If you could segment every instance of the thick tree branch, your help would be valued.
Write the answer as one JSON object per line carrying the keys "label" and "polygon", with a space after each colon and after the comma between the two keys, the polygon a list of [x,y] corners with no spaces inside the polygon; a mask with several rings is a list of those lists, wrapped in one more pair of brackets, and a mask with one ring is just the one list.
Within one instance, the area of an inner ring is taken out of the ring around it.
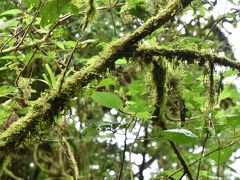
{"label": "thick tree branch", "polygon": [[220,57],[214,54],[206,52],[207,51],[201,51],[185,49],[170,49],[158,47],[152,48],[145,48],[141,47],[131,54],[125,56],[138,56],[142,57],[157,56],[161,56],[166,57],[166,58],[171,60],[174,58],[176,58],[183,61],[187,61],[187,63],[191,64],[195,62],[199,64],[200,65],[202,65],[206,62],[212,61],[215,65],[216,64],[223,66],[229,67],[240,71],[240,62],[231,60],[229,58],[225,57]]}
{"label": "thick tree branch", "polygon": [[[27,114],[14,123],[6,130],[0,134],[0,154],[4,156],[19,149],[20,145],[25,142],[27,138],[32,138],[33,134],[37,132],[38,125],[41,123],[50,123],[54,116],[58,114],[64,107],[69,101],[69,99],[77,95],[80,89],[88,84],[92,80],[98,77],[99,74],[103,72],[120,57],[121,57],[124,51],[128,51],[135,44],[158,28],[163,25],[174,17],[180,10],[188,5],[193,0],[175,0],[167,6],[165,10],[160,11],[157,15],[153,17],[148,20],[140,27],[133,33],[123,38],[113,42],[106,48],[100,56],[98,61],[94,64],[76,73],[66,80],[67,81],[63,84],[61,93],[54,89],[44,95],[37,100],[32,106]],[[18,48],[21,49],[21,46]]]}

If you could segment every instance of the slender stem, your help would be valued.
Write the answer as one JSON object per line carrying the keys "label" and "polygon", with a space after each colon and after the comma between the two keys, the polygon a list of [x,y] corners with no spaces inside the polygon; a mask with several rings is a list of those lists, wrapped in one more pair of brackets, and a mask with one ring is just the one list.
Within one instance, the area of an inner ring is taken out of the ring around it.
{"label": "slender stem", "polygon": [[[114,30],[114,33],[117,38],[117,34],[115,22],[112,11],[112,4],[111,0],[109,0],[109,10],[111,17],[112,22]],[[118,3],[118,2],[117,1],[117,3]]]}
{"label": "slender stem", "polygon": [[136,138],[135,137],[133,144],[132,142],[132,146],[130,146],[129,155],[129,168],[131,180],[134,180],[132,169],[132,165],[131,160],[132,150],[134,146],[134,145],[136,142],[138,138],[142,127],[142,123],[141,123],[137,133]]}
{"label": "slender stem", "polygon": [[34,16],[30,23],[27,25],[26,30],[25,30],[23,35],[20,41],[16,46],[16,49],[15,50],[16,52],[24,40],[31,26],[39,14],[44,5],[44,2],[42,1],[40,1],[39,6],[37,10],[34,15]]}
{"label": "slender stem", "polygon": [[78,180],[80,179],[79,174],[78,166],[73,153],[68,142],[61,129],[61,127],[57,126],[57,130],[59,137],[61,143],[67,158],[69,162],[71,168],[73,172],[74,180]]}
{"label": "slender stem", "polygon": [[22,71],[21,70],[15,81],[17,88],[19,86],[18,83],[19,79],[24,71],[25,71],[28,66],[31,62],[34,57],[34,56],[36,53],[38,49],[39,48],[35,48],[34,52],[33,53],[27,63],[24,67]]}
{"label": "slender stem", "polygon": [[17,177],[17,176],[12,173],[14,172],[12,172],[8,169],[6,167],[5,171],[6,175],[7,175],[13,179],[16,180],[25,180],[23,178],[19,177]]}
{"label": "slender stem", "polygon": [[[206,136],[205,138],[202,147],[203,145],[201,153],[201,158],[203,156],[205,148],[209,133],[209,131],[207,131]],[[199,176],[199,174],[201,166],[201,160],[200,158],[197,171],[196,180],[198,180]]]}
{"label": "slender stem", "polygon": [[[34,42],[28,44],[20,45],[18,48],[18,50],[22,50],[29,49],[36,47],[37,47],[41,44],[46,43],[46,41],[50,36],[51,32],[59,25],[64,21],[71,17],[72,15],[68,13],[68,14],[65,15],[54,24],[53,26],[43,38]],[[16,46],[12,47],[6,49],[0,50],[0,55],[4,55],[12,52],[15,52],[17,48]]]}
{"label": "slender stem", "polygon": [[125,129],[124,137],[125,135],[124,144],[124,148],[122,154],[122,158],[120,167],[120,171],[117,179],[120,180],[121,180],[123,169],[124,164],[125,160],[125,155],[127,147],[127,132],[131,124],[134,120],[135,118],[135,114],[127,125]]}
{"label": "slender stem", "polygon": [[212,31],[217,25],[218,24],[220,24],[218,23],[227,17],[224,16],[222,17],[218,20],[217,21],[211,28],[208,33],[202,41],[198,46],[199,50],[200,49],[202,45],[208,37]]}

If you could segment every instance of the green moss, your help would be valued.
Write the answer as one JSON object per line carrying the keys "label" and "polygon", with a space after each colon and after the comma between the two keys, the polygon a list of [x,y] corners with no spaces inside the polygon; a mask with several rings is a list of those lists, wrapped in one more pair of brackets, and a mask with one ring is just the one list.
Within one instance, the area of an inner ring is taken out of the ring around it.
{"label": "green moss", "polygon": [[11,154],[8,155],[1,158],[0,159],[0,177],[1,177],[5,169],[11,161],[11,160],[13,157],[13,155]]}

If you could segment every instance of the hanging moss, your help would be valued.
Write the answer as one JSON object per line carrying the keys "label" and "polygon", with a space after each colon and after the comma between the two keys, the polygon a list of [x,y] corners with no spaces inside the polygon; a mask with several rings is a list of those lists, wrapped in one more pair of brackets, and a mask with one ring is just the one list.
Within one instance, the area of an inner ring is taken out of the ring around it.
{"label": "hanging moss", "polygon": [[153,67],[152,71],[153,83],[155,86],[155,93],[156,91],[155,98],[155,103],[156,109],[153,116],[157,118],[153,118],[153,121],[159,126],[163,128],[161,129],[166,129],[164,119],[165,108],[166,100],[166,73],[167,71],[166,66],[164,61],[156,62],[158,61],[153,61]]}

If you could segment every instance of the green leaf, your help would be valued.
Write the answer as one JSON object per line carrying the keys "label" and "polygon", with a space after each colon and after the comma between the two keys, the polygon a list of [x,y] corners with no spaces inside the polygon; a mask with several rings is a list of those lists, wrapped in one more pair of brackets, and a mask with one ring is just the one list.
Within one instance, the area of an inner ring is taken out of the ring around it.
{"label": "green leaf", "polygon": [[64,46],[75,47],[76,43],[77,42],[71,41],[65,41],[67,42],[63,42]]}
{"label": "green leaf", "polygon": [[220,130],[222,131],[227,129],[225,128],[234,128],[232,129],[238,128],[240,124],[239,123],[240,115],[239,113],[235,114],[228,114],[227,112],[227,115],[225,110],[223,113],[224,115],[221,116],[221,115],[217,117],[218,116],[216,116],[218,119],[218,121],[217,121],[219,125],[218,126],[218,131]]}
{"label": "green leaf", "polygon": [[70,12],[77,15],[78,11],[77,7],[72,4],[71,1],[72,0],[51,0],[46,3],[40,13],[40,17],[42,17],[41,25],[45,26],[46,25],[53,23],[58,20],[60,15],[63,14]]}
{"label": "green leaf", "polygon": [[47,70],[51,80],[52,87],[55,88],[57,87],[56,79],[54,74],[49,65],[46,63],[45,66]]}
{"label": "green leaf", "polygon": [[0,59],[7,60],[12,59],[16,59],[16,56],[7,55],[0,58]]}
{"label": "green leaf", "polygon": [[[45,73],[43,75],[44,80],[41,80],[42,82],[46,83],[50,88],[54,88],[52,87],[52,84],[47,76]],[[45,81],[44,81],[45,80]]]}
{"label": "green leaf", "polygon": [[238,74],[237,70],[233,69],[231,69],[227,70],[224,74],[225,79],[227,77],[234,76]]}
{"label": "green leaf", "polygon": [[[231,148],[227,148],[220,150],[220,152],[218,151],[215,152],[210,155],[211,158],[217,163],[224,164],[224,162],[228,160],[232,154],[232,152]],[[217,145],[213,145],[211,149],[211,151],[212,151],[218,148],[218,146]]]}
{"label": "green leaf", "polygon": [[238,100],[239,98],[239,94],[235,85],[233,84],[226,84],[225,83],[224,88],[219,97],[219,101],[220,101],[227,98],[231,98],[235,100]]}
{"label": "green leaf", "polygon": [[234,12],[230,12],[232,13],[226,13],[224,16],[227,18],[235,18],[236,17],[236,13]]}
{"label": "green leaf", "polygon": [[0,16],[13,15],[15,15],[21,13],[22,11],[18,9],[10,9],[12,10],[8,10],[0,14]]}
{"label": "green leaf", "polygon": [[126,59],[117,59],[119,60],[115,61],[115,64],[118,65],[123,65],[127,64],[127,63]]}
{"label": "green leaf", "polygon": [[123,107],[123,103],[119,97],[115,94],[108,92],[94,92],[92,96],[90,97],[92,97],[94,101],[103,106],[110,108],[121,109]]}
{"label": "green leaf", "polygon": [[160,136],[161,135],[167,139],[176,143],[182,144],[186,144],[196,142],[198,140],[198,136],[192,133],[192,132],[185,129],[168,129],[170,130],[165,130],[160,132]]}
{"label": "green leaf", "polygon": [[148,13],[146,10],[147,3],[143,0],[127,0],[127,2],[129,9],[130,14],[140,18],[144,18]]}
{"label": "green leaf", "polygon": [[17,113],[22,115],[26,115],[29,109],[27,106],[26,108],[22,108],[17,110]]}
{"label": "green leaf", "polygon": [[5,96],[9,94],[11,94],[15,92],[16,90],[16,88],[12,86],[6,85],[4,85],[0,87],[0,97]]}
{"label": "green leaf", "polygon": [[124,112],[126,112],[136,116],[137,117],[142,119],[147,120],[151,118],[152,118],[152,112],[153,112],[155,108],[152,108],[147,105],[146,102],[140,100],[135,102],[133,101],[128,101],[127,104],[128,105],[124,108]]}
{"label": "green leaf", "polygon": [[129,92],[128,90],[127,95],[131,96],[142,95],[146,93],[146,87],[143,81],[141,80],[134,80],[129,86]]}
{"label": "green leaf", "polygon": [[0,67],[0,71],[2,71],[10,68],[6,67],[5,65],[4,67]]}
{"label": "green leaf", "polygon": [[10,111],[5,108],[1,107],[0,108],[0,126],[4,121],[5,120],[6,120],[10,113]]}
{"label": "green leaf", "polygon": [[131,113],[133,112],[135,114],[142,112],[146,111],[145,110],[145,105],[144,101],[140,101],[140,100],[138,101],[129,101],[128,100],[127,105],[124,109],[124,111],[129,112],[127,113]]}
{"label": "green leaf", "polygon": [[64,50],[65,50],[64,44],[62,42],[58,42],[56,43],[58,47]]}
{"label": "green leaf", "polygon": [[8,21],[3,22],[5,21],[0,21],[0,30],[6,30],[4,29],[12,27],[17,26],[18,22],[18,19],[17,18],[13,19],[12,19]]}
{"label": "green leaf", "polygon": [[40,0],[25,0],[23,1],[27,7],[34,6],[32,7],[37,7],[39,3]]}
{"label": "green leaf", "polygon": [[146,120],[153,118],[152,117],[152,113],[151,113],[147,111],[143,111],[145,112],[140,112],[136,114],[136,117]]}
{"label": "green leaf", "polygon": [[109,78],[103,79],[98,85],[98,87],[108,86],[114,84],[116,82],[117,78],[113,77],[111,77]]}
{"label": "green leaf", "polygon": [[205,13],[208,12],[208,9],[207,9],[203,7],[199,7],[198,10],[202,16],[205,16]]}

